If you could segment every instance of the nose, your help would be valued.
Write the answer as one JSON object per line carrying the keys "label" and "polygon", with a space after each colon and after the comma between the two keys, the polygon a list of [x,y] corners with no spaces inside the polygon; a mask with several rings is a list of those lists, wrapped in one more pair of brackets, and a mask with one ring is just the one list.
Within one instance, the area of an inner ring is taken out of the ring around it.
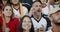
{"label": "nose", "polygon": [[27,25],[30,23],[26,22],[26,26]]}

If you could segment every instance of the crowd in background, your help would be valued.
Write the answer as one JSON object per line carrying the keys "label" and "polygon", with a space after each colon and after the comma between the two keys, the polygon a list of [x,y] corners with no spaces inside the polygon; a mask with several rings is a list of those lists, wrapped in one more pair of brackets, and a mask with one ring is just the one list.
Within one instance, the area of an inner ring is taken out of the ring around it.
{"label": "crowd in background", "polygon": [[0,32],[59,32],[60,30],[60,0],[0,0]]}

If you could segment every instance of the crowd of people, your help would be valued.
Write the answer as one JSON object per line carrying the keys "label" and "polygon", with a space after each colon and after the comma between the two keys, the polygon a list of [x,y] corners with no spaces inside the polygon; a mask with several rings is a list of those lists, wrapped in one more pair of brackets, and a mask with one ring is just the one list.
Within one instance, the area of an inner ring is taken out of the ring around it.
{"label": "crowd of people", "polygon": [[0,32],[60,32],[60,0],[58,0],[56,3],[56,0],[1,0],[0,3]]}

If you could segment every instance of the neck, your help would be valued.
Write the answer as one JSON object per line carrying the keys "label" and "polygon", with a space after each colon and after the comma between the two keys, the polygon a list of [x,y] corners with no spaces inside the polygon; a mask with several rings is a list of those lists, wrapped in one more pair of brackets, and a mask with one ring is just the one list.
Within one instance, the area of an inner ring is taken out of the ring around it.
{"label": "neck", "polygon": [[10,20],[10,17],[6,17],[5,15],[5,20],[7,24]]}
{"label": "neck", "polygon": [[18,9],[19,8],[19,4],[17,4],[13,6],[15,7],[13,8]]}
{"label": "neck", "polygon": [[29,32],[29,30],[25,30],[22,32]]}
{"label": "neck", "polygon": [[56,32],[60,32],[60,26],[53,26],[53,31]]}
{"label": "neck", "polygon": [[42,19],[41,18],[41,14],[39,15],[33,15],[34,18],[38,20]]}

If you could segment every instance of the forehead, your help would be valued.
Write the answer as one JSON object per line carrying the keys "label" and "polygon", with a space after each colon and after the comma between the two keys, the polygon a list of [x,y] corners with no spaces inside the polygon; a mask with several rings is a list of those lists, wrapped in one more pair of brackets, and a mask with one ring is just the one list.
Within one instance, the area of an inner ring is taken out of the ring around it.
{"label": "forehead", "polygon": [[40,2],[36,2],[32,5],[41,5],[41,3]]}
{"label": "forehead", "polygon": [[57,12],[52,14],[52,16],[56,16],[60,15],[60,11]]}
{"label": "forehead", "polygon": [[30,18],[28,17],[26,17],[22,20],[30,20]]}
{"label": "forehead", "polygon": [[6,6],[5,9],[11,9],[11,7],[10,6]]}

